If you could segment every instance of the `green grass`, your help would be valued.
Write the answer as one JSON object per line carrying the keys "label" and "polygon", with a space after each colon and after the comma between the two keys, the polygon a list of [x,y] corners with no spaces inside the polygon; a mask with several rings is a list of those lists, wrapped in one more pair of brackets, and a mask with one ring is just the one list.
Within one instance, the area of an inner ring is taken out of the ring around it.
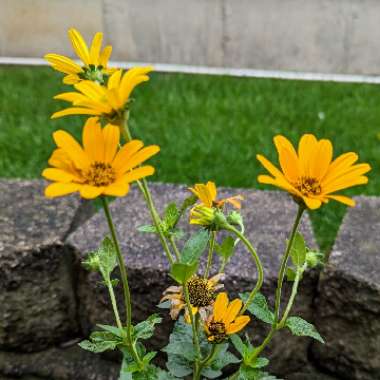
{"label": "green grass", "polygon": [[[158,159],[153,159],[158,171],[153,180],[192,184],[200,181],[215,180],[218,185],[237,187],[260,187],[256,180],[257,175],[264,171],[254,157],[259,152],[276,161],[276,153],[271,141],[275,134],[282,133],[296,143],[301,134],[308,132],[331,139],[336,147],[336,154],[351,150],[358,152],[362,161],[371,163],[373,168],[368,185],[347,192],[347,194],[379,194],[380,184],[380,142],[377,135],[380,130],[380,90],[377,86],[364,84],[345,84],[206,76],[202,75],[162,74],[155,73],[148,84],[139,87],[134,94],[136,100],[132,108],[131,125],[134,136],[141,138],[147,143],[158,143],[162,149]],[[84,119],[80,117],[68,117],[54,121],[49,118],[52,112],[64,107],[65,103],[52,100],[53,96],[66,88],[60,82],[60,75],[47,68],[0,67],[0,177],[37,178],[44,167],[53,147],[51,132],[59,128],[65,128],[78,135]],[[332,203],[311,214],[319,245],[327,251],[334,239],[338,227],[346,208]]]}

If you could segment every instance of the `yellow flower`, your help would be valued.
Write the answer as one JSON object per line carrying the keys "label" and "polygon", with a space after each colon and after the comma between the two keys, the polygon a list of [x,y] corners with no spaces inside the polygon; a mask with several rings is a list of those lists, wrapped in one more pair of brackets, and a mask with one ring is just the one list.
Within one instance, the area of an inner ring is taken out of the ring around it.
{"label": "yellow flower", "polygon": [[210,208],[212,207],[221,208],[227,203],[229,203],[236,208],[241,209],[241,201],[244,198],[240,195],[219,200],[217,200],[217,190],[214,182],[209,181],[205,184],[197,184],[192,188],[188,188],[201,202],[205,206]]}
{"label": "yellow flower", "polygon": [[331,199],[335,200],[350,206],[354,206],[355,202],[351,198],[333,193],[351,187],[367,183],[368,179],[364,174],[371,170],[371,166],[365,163],[361,164],[354,164],[358,159],[358,155],[352,151],[341,155],[333,161],[333,148],[331,142],[326,139],[317,140],[315,136],[311,134],[304,134],[300,140],[297,153],[290,141],[283,136],[279,135],[274,138],[274,142],[278,152],[281,171],[269,162],[266,158],[261,155],[257,155],[257,158],[272,176],[266,175],[261,175],[257,178],[260,183],[269,184],[279,187],[287,191],[293,195],[297,201],[303,202],[310,209],[316,209]]}
{"label": "yellow flower", "polygon": [[71,107],[53,114],[51,118],[57,118],[68,115],[78,115],[82,114],[91,115],[102,116],[106,118],[110,121],[116,122],[124,116],[124,112],[128,107],[128,103],[131,93],[136,86],[141,83],[149,80],[148,73],[152,71],[152,67],[136,67],[130,69],[122,75],[122,70],[118,70],[109,77],[107,86],[103,86],[91,81],[82,81],[74,85],[75,89],[80,92],[70,92],[59,94],[53,98],[70,102],[75,107]]}
{"label": "yellow flower", "polygon": [[57,131],[52,135],[58,148],[53,153],[48,163],[53,167],[45,169],[42,174],[45,178],[54,182],[45,188],[46,197],[56,197],[79,191],[82,198],[93,199],[100,195],[119,196],[125,196],[129,190],[129,183],[153,174],[155,169],[151,166],[138,166],[159,151],[159,147],[155,145],[144,147],[142,142],[134,139],[119,149],[120,132],[118,127],[109,124],[102,129],[96,118],[89,118],[84,126],[82,135],[83,147],[68,133],[62,130]]}
{"label": "yellow flower", "polygon": [[82,36],[76,29],[72,28],[68,30],[68,36],[77,55],[83,63],[82,66],[76,63],[70,58],[57,54],[46,54],[44,58],[49,62],[54,69],[63,73],[67,74],[62,81],[66,84],[74,84],[86,79],[96,81],[103,83],[104,79],[103,76],[112,74],[115,70],[107,67],[109,58],[112,51],[112,46],[106,46],[101,52],[101,49],[103,34],[99,32],[95,34],[90,49],[89,49]]}
{"label": "yellow flower", "polygon": [[[187,286],[189,293],[189,297],[192,308],[192,314],[194,315],[199,312],[203,315],[203,309],[206,308],[212,304],[214,300],[214,293],[223,287],[223,284],[218,283],[224,278],[224,274],[220,273],[209,279],[204,279],[197,276],[194,276],[188,281]],[[180,312],[186,307],[186,303],[182,286],[171,286],[164,291],[164,295],[160,302],[160,303],[169,300],[171,304],[170,315],[173,320],[177,319]],[[188,310],[185,311],[185,321],[189,323],[190,321]]]}
{"label": "yellow flower", "polygon": [[195,205],[190,211],[190,224],[192,224],[204,226],[211,226],[214,224],[215,220],[215,209],[199,204],[200,205]]}
{"label": "yellow flower", "polygon": [[218,294],[213,307],[213,314],[209,317],[204,326],[205,332],[208,338],[208,341],[215,343],[220,343],[230,335],[234,334],[242,330],[250,321],[250,317],[245,315],[239,315],[242,306],[242,302],[240,299],[236,299],[229,303],[227,294],[223,292]]}

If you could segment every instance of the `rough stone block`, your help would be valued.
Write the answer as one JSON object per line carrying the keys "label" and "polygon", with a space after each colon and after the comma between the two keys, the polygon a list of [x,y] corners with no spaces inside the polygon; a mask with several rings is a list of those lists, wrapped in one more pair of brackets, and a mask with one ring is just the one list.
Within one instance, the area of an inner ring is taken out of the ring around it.
{"label": "rough stone block", "polygon": [[219,66],[223,63],[222,39],[223,25],[223,17],[219,0],[195,0],[191,1],[183,0],[105,0],[105,22],[118,59],[132,61],[189,64]]}
{"label": "rough stone block", "polygon": [[57,0],[0,0],[0,55],[4,56],[41,57],[45,54],[51,52],[73,56],[72,48],[67,36],[67,31],[70,27],[74,27],[81,31],[86,39],[90,39],[95,32],[103,30],[102,0],[67,0],[63,1]]}
{"label": "rough stone block", "polygon": [[[53,348],[42,352],[21,354],[12,352],[0,352],[0,372],[7,376],[4,380],[18,379],[25,380],[36,380],[40,379],[57,380],[117,380],[119,371],[119,364],[107,360],[83,350],[77,346],[64,349],[60,348]],[[0,374],[0,380],[2,379]]]}
{"label": "rough stone block", "polygon": [[[142,198],[137,189],[133,189],[128,196],[112,203],[111,208],[121,241],[122,248],[128,268],[134,305],[134,319],[139,320],[154,312],[160,312],[156,307],[162,292],[171,282],[167,275],[168,266],[157,237],[138,232],[137,227],[151,222]],[[296,212],[296,207],[293,201],[285,194],[277,192],[268,192],[231,189],[224,189],[220,196],[239,193],[244,196],[243,213],[248,236],[256,247],[265,267],[266,278],[263,290],[272,304],[280,258]],[[87,332],[97,323],[113,322],[107,294],[100,284],[98,275],[82,270],[79,276],[78,292],[82,325]],[[285,340],[285,335],[291,335],[284,331],[275,339],[269,352],[273,362],[272,368],[278,373],[286,374],[303,367],[307,361],[307,350],[311,340],[307,338],[290,337]],[[227,268],[226,290],[236,295],[238,290],[250,290],[254,284],[256,277],[255,266],[243,245],[239,244],[236,254]],[[85,253],[97,248],[102,238],[108,233],[106,221],[101,212],[84,224],[68,238],[67,243],[75,249],[79,258],[83,260]],[[317,281],[317,273],[311,272],[306,275],[300,290],[294,313],[312,322],[313,318],[312,302]],[[189,193],[184,186],[153,184],[150,189],[160,211],[171,201],[181,202]],[[309,245],[316,247],[308,217],[305,214],[301,228]],[[166,328],[160,327],[157,338],[154,342],[155,347],[161,347],[167,342],[168,324]],[[252,332],[255,339],[264,336],[265,330],[261,324],[255,322]],[[287,287],[284,294],[290,295]]]}
{"label": "rough stone block", "polygon": [[44,181],[11,181],[1,180],[0,185],[0,263],[0,349],[11,350],[38,350],[52,344],[68,339],[77,333],[78,327],[76,319],[76,300],[73,288],[75,275],[72,271],[73,254],[68,249],[63,247],[62,242],[72,229],[90,215],[88,206],[82,205],[78,198],[68,197],[56,200],[48,200],[43,195]]}
{"label": "rough stone block", "polygon": [[369,380],[380,379],[380,257],[379,253],[380,241],[380,198],[360,196],[356,198],[358,206],[349,210],[345,217],[339,233],[328,264],[322,274],[320,284],[320,294],[316,303],[318,328],[326,340],[326,345],[320,345],[313,347],[313,353],[319,365],[337,374],[348,380]]}

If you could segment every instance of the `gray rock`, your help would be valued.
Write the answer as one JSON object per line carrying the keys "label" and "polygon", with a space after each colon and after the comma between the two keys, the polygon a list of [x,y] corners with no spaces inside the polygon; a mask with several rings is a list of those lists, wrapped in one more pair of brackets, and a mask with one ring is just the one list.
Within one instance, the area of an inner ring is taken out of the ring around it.
{"label": "gray rock", "polygon": [[0,352],[0,372],[7,376],[4,380],[10,380],[14,378],[25,380],[37,380],[38,378],[52,380],[114,380],[118,378],[119,369],[119,365],[111,361],[105,360],[98,355],[87,352],[76,346],[64,349],[54,348],[48,350],[35,353],[28,353]]}
{"label": "gray rock", "polygon": [[73,256],[71,251],[62,245],[65,238],[77,225],[90,215],[90,208],[73,196],[54,200],[47,200],[43,195],[44,181],[35,181],[1,180],[0,185],[0,263],[0,349],[11,350],[39,350],[49,345],[69,339],[77,333],[78,327],[76,316],[76,299],[73,288],[75,275],[73,271]]}
{"label": "gray rock", "polygon": [[380,379],[380,257],[379,253],[380,241],[380,198],[362,196],[357,198],[357,206],[349,210],[345,217],[328,264],[322,274],[320,284],[320,295],[317,301],[317,319],[318,328],[326,340],[326,344],[313,347],[313,353],[319,365],[337,374],[348,380],[373,380]]}
{"label": "gray rock", "polygon": [[[128,267],[134,306],[134,321],[141,320],[151,313],[160,311],[156,307],[162,292],[171,282],[167,275],[168,266],[158,239],[154,236],[138,232],[137,227],[151,222],[142,198],[137,189],[133,189],[128,196],[112,203],[111,208],[121,241],[122,250]],[[268,296],[272,304],[280,258],[285,246],[285,242],[295,217],[296,205],[285,193],[224,189],[220,196],[240,193],[244,196],[243,213],[248,237],[250,238],[262,259],[266,276],[263,292]],[[81,324],[87,333],[98,323],[113,323],[110,304],[106,293],[95,274],[80,270],[78,288]],[[309,338],[285,337],[290,334],[285,331],[276,336],[268,353],[272,360],[272,369],[277,373],[286,374],[302,368],[307,362],[307,350],[310,343]],[[83,260],[88,252],[97,248],[102,239],[108,232],[107,225],[103,214],[99,213],[68,237],[67,243],[76,251],[79,260]],[[256,278],[256,270],[253,262],[243,245],[239,244],[237,252],[226,271],[227,276],[226,287],[229,292],[236,295],[237,291],[252,289]],[[306,275],[300,290],[293,314],[299,315],[308,320],[313,320],[312,303],[318,275],[312,272]],[[188,194],[184,186],[153,184],[151,188],[155,201],[160,211],[171,201],[181,202]],[[316,247],[308,216],[305,214],[301,228],[310,247]],[[169,324],[165,323],[159,328],[158,337],[152,344],[156,347],[162,347],[167,341],[168,328]],[[265,335],[265,328],[255,321],[252,332],[256,339]],[[289,288],[285,287],[284,295],[289,296]]]}

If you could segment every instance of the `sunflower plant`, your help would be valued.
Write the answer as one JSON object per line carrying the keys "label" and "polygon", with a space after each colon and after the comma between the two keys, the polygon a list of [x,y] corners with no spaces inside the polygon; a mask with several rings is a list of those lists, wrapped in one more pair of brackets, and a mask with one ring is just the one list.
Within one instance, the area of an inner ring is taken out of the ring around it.
{"label": "sunflower plant", "polygon": [[[355,203],[350,197],[336,193],[348,188],[367,183],[366,173],[371,169],[367,163],[358,164],[358,154],[350,152],[333,159],[333,144],[327,139],[318,140],[312,133],[301,136],[297,151],[288,139],[280,135],[273,138],[279,160],[279,169],[259,153],[257,159],[269,173],[258,176],[258,182],[275,186],[289,193],[298,206],[293,226],[281,257],[274,304],[270,305],[260,291],[264,281],[264,272],[261,260],[252,243],[246,236],[243,216],[240,212],[244,200],[241,195],[220,198],[215,182],[199,183],[189,188],[188,197],[179,205],[174,202],[167,204],[162,215],[158,213],[146,179],[156,171],[148,160],[159,153],[160,148],[156,145],[145,146],[142,141],[133,137],[127,124],[132,105],[132,93],[135,87],[149,80],[152,67],[136,67],[126,70],[108,68],[108,61],[113,47],[107,46],[101,51],[103,35],[97,32],[89,48],[78,30],[69,29],[69,37],[80,62],[57,54],[48,53],[45,57],[53,68],[65,74],[64,83],[73,86],[72,90],[56,95],[55,99],[70,102],[71,106],[52,115],[52,119],[72,115],[87,115],[88,119],[81,128],[81,142],[64,130],[55,131],[52,136],[56,146],[42,175],[50,182],[45,189],[45,195],[50,198],[76,193],[83,198],[91,200],[100,199],[109,230],[98,249],[89,253],[83,264],[87,269],[99,273],[108,292],[114,317],[114,325],[98,324],[98,329],[79,345],[84,349],[96,353],[119,349],[123,358],[120,371],[120,380],[226,379],[241,380],[276,379],[265,370],[270,361],[262,355],[274,336],[283,329],[287,329],[297,336],[308,336],[323,343],[323,339],[312,324],[291,314],[303,273],[323,263],[323,255],[308,248],[298,228],[305,211],[317,209],[331,200],[353,207]],[[151,215],[151,224],[138,227],[141,233],[155,234],[161,243],[170,267],[169,273],[172,283],[167,289],[162,289],[162,298],[158,301],[158,308],[167,310],[175,324],[167,344],[161,351],[168,357],[165,368],[157,367],[155,359],[157,352],[148,350],[143,342],[154,336],[156,325],[163,322],[158,313],[138,323],[134,321],[128,273],[109,206],[109,197],[125,197],[133,184],[138,185]],[[229,265],[238,244],[243,245],[257,268],[257,277],[250,291],[231,298],[224,286],[226,281],[225,268]],[[249,332],[259,322],[269,324],[269,333],[261,343],[250,338]],[[284,281],[292,283],[291,296],[285,301],[282,292]],[[119,303],[115,294],[120,289],[123,295],[123,302]],[[185,223],[192,226],[190,235],[182,230]]]}

